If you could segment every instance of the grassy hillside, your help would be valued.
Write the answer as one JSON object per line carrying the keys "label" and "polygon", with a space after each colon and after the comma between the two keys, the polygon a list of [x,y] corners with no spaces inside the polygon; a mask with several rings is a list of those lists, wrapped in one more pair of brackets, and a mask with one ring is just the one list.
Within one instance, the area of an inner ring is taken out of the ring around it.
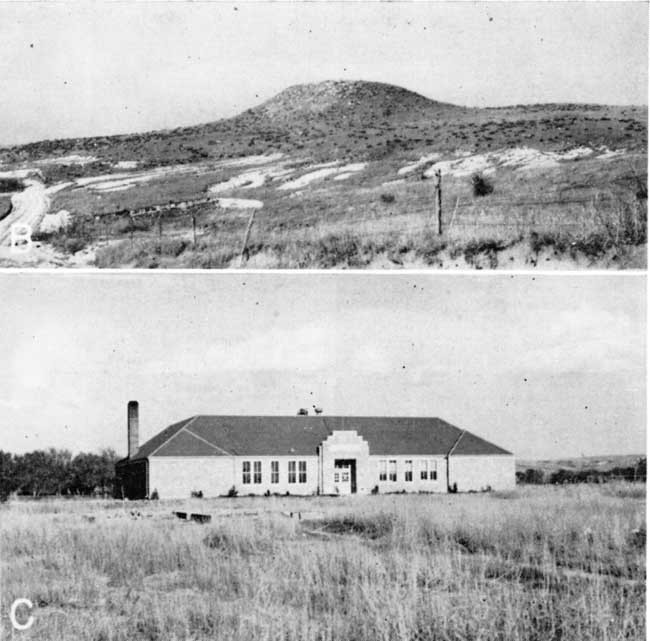
{"label": "grassy hillside", "polygon": [[[35,604],[33,629],[19,634],[24,639],[67,641],[147,639],[152,640],[248,639],[298,641],[404,639],[464,641],[468,639],[530,641],[553,639],[638,640],[645,639],[645,502],[634,487],[620,486],[530,487],[507,494],[370,496],[361,498],[255,498],[142,503],[59,501],[0,505],[1,583],[4,604],[25,596]],[[176,508],[215,514],[210,525],[179,521],[170,514]],[[2,617],[3,637],[10,638],[8,618]],[[302,520],[283,515],[301,511]]]}
{"label": "grassy hillside", "polygon": [[401,88],[379,83],[332,81],[313,85],[301,85],[289,88],[271,100],[232,118],[196,126],[130,135],[44,141],[0,150],[2,162],[27,162],[42,158],[74,154],[98,156],[97,165],[88,164],[75,172],[90,176],[104,165],[134,158],[145,166],[230,158],[273,151],[308,153],[314,159],[379,159],[411,152],[467,150],[474,152],[495,150],[503,147],[525,145],[545,149],[558,149],[582,145],[605,146],[643,152],[647,147],[647,108],[576,104],[523,105],[499,108],[473,109],[437,102]]}
{"label": "grassy hillside", "polygon": [[[48,141],[0,150],[0,160],[6,167],[35,168],[56,191],[52,199],[52,211],[69,210],[75,223],[65,233],[40,236],[66,255],[83,248],[98,266],[225,267],[237,265],[250,213],[245,207],[258,206],[247,255],[248,265],[260,267],[390,267],[401,266],[534,267],[538,265],[622,267],[643,266],[647,207],[647,108],[567,104],[536,105],[473,109],[437,102],[398,87],[379,83],[331,82],[291,87],[270,100],[235,117],[199,126],[124,136]],[[434,197],[432,171],[443,165],[443,236],[433,233]],[[481,173],[493,190],[485,197],[474,194],[471,177]],[[249,200],[245,203],[217,202],[220,197]]]}

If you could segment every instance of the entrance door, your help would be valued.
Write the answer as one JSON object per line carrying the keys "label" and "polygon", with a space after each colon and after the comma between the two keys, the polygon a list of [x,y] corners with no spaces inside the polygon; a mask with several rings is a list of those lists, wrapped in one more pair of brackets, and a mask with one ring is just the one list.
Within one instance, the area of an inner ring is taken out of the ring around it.
{"label": "entrance door", "polygon": [[333,473],[335,492],[340,495],[348,495],[356,492],[356,460],[352,459],[335,459],[334,464],[334,469]]}
{"label": "entrance door", "polygon": [[350,466],[337,466],[334,470],[334,484],[336,493],[340,495],[349,495],[352,491],[352,475]]}

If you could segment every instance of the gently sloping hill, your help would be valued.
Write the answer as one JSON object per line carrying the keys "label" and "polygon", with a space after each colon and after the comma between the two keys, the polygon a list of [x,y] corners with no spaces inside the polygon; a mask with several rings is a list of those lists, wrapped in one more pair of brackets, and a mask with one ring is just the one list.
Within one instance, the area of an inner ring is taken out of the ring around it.
{"label": "gently sloping hill", "polygon": [[[383,83],[330,81],[292,87],[236,117],[196,126],[134,135],[43,142],[0,150],[3,177],[17,179],[38,175],[49,185],[53,212],[69,211],[73,221],[59,245],[98,250],[98,265],[114,266],[117,259],[131,265],[225,267],[240,253],[248,218],[235,209],[264,206],[254,223],[248,245],[249,266],[275,267],[458,266],[458,259],[476,268],[524,267],[566,260],[591,263],[606,260],[622,267],[641,266],[636,252],[646,240],[647,108],[565,104],[537,105],[474,109],[438,102],[408,90]],[[434,203],[433,173],[440,169],[443,174],[443,237],[431,237]],[[491,193],[472,194],[472,174],[481,172],[490,177]],[[57,231],[42,240],[57,246]],[[128,247],[114,247],[115,242],[128,241]]]}
{"label": "gently sloping hill", "polygon": [[268,118],[275,121],[293,121],[304,116],[325,115],[330,118],[346,117],[361,120],[381,112],[385,116],[410,114],[427,115],[440,114],[447,111],[461,109],[453,104],[437,102],[409,90],[385,83],[357,81],[326,81],[319,83],[299,84],[286,89],[247,113],[262,118]]}
{"label": "gently sloping hill", "polygon": [[0,150],[0,163],[31,162],[47,159],[40,167],[47,179],[54,181],[95,174],[120,168],[125,159],[136,159],[141,170],[162,165],[192,163],[255,154],[282,153],[307,153],[316,160],[367,160],[392,157],[411,152],[417,157],[426,153],[464,149],[477,153],[524,145],[540,149],[557,151],[588,145],[594,148],[604,145],[611,149],[645,150],[647,146],[647,107],[567,104],[523,105],[499,108],[469,108],[435,101],[403,88],[376,82],[327,81],[290,87],[273,98],[234,117],[189,127],[116,136],[44,141]]}

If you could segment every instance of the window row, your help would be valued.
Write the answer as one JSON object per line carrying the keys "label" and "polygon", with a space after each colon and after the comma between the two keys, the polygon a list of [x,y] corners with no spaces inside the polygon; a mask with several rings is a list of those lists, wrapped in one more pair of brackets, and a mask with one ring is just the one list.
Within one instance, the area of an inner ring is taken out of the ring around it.
{"label": "window row", "polygon": [[[389,460],[385,459],[379,461],[379,481],[386,481],[397,482],[397,460]],[[437,461],[433,459],[419,459],[420,480],[437,480]],[[413,460],[404,460],[404,482],[413,482]]]}
{"label": "window row", "polygon": [[[242,484],[262,484],[262,461],[242,461]],[[307,461],[287,461],[287,480],[289,484],[307,482]],[[270,480],[271,484],[278,484],[280,481],[280,461],[275,460],[271,462],[270,471]]]}

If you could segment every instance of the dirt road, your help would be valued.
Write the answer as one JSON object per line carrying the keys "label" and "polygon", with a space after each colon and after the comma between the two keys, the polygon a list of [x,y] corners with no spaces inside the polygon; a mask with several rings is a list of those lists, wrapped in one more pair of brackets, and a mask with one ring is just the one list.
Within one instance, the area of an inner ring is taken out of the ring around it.
{"label": "dirt road", "polygon": [[40,222],[49,209],[50,201],[45,186],[41,181],[33,179],[26,179],[24,183],[26,187],[23,191],[12,196],[12,210],[0,223],[0,245],[9,246],[11,242],[11,226],[16,223],[22,223],[30,225],[33,232],[37,231]]}

